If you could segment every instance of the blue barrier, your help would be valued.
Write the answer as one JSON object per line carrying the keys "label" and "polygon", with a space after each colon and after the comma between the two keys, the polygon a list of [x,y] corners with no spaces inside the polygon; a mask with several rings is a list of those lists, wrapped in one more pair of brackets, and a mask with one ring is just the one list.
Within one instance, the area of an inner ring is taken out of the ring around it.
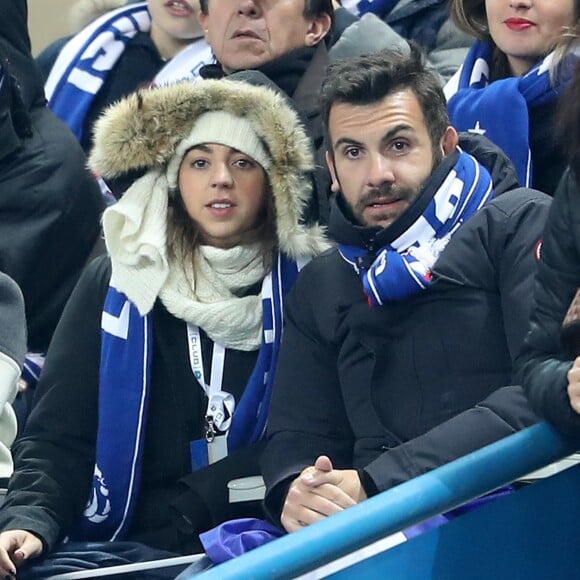
{"label": "blue barrier", "polygon": [[404,483],[362,503],[296,533],[288,535],[232,561],[225,563],[194,577],[205,580],[256,579],[292,578],[339,558],[384,537],[454,508],[566,456],[580,448],[580,441],[562,438],[549,424],[540,423],[421,476]]}
{"label": "blue barrier", "polygon": [[372,556],[334,573],[324,570],[324,577],[339,580],[365,579],[414,580],[571,580],[580,578],[580,535],[577,530],[580,519],[580,464],[572,468],[519,489],[515,492],[501,497],[397,546]]}

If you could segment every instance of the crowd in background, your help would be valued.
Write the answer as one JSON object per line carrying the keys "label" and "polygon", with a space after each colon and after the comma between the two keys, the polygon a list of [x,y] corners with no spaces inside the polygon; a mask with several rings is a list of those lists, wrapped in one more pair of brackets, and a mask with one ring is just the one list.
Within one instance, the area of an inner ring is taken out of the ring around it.
{"label": "crowd in background", "polygon": [[[8,489],[0,514],[0,566],[5,574],[33,579],[66,570],[71,555],[93,567],[204,551],[200,535],[230,520],[249,518],[264,522],[267,538],[297,530],[545,418],[569,436],[580,433],[580,352],[574,298],[580,286],[580,73],[580,0],[219,0],[77,1],[74,30],[32,58],[25,0],[0,0],[0,479]],[[230,503],[227,481],[263,474],[266,500]]]}

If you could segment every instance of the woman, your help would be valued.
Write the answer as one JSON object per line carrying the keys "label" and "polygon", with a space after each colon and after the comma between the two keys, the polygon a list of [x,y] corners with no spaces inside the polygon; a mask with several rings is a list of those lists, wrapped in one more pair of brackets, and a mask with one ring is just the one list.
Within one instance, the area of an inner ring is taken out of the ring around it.
{"label": "woman", "polygon": [[259,443],[264,427],[280,337],[283,298],[295,278],[299,264],[328,247],[318,227],[300,225],[301,211],[308,197],[312,159],[308,137],[282,97],[266,89],[232,81],[204,81],[141,91],[111,108],[98,123],[91,166],[106,178],[136,168],[150,168],[103,217],[108,256],[95,260],[79,282],[55,334],[38,387],[36,402],[23,436],[15,448],[15,471],[0,517],[0,567],[10,574],[21,560],[49,553],[66,535],[81,540],[131,540],[165,552],[186,553],[199,551],[197,533],[231,517],[255,514],[258,505],[228,504],[227,481],[258,473]]}
{"label": "woman", "polygon": [[[45,89],[50,108],[65,121],[87,152],[91,149],[92,127],[96,119],[107,106],[139,88],[152,82],[165,66],[164,77],[173,80],[185,77],[195,78],[199,67],[214,61],[196,16],[200,6],[196,0],[147,0],[147,2],[131,3],[101,15],[65,43],[57,41],[36,58],[46,78]],[[80,0],[85,4],[94,4],[97,11],[101,6],[96,0]],[[187,53],[180,54],[185,47],[189,47]]]}
{"label": "woman", "polygon": [[554,115],[558,99],[568,79],[566,75],[558,75],[555,83],[551,82],[550,73],[551,52],[564,31],[578,21],[580,10],[580,0],[451,0],[450,8],[453,20],[460,28],[477,39],[461,68],[445,87],[452,124],[459,130],[467,130],[484,134],[503,148],[515,165],[521,184],[534,187],[552,195],[561,178],[566,166],[561,145],[555,134]]}
{"label": "woman", "polygon": [[[576,294],[580,285],[580,67],[577,65],[572,82],[562,99],[559,115],[561,132],[566,135],[566,147],[570,166],[562,181],[554,200],[545,230],[534,297],[535,303],[531,320],[531,329],[518,362],[519,377],[535,410],[565,433],[576,435],[580,433],[580,352],[579,316],[580,295]],[[580,26],[576,26],[575,47],[580,49]]]}

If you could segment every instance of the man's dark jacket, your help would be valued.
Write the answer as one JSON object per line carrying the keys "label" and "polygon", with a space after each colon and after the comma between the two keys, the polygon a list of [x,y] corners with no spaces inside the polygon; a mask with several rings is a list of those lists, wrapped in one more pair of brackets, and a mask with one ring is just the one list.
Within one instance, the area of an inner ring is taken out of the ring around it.
{"label": "man's dark jacket", "polygon": [[[471,137],[461,145],[491,171],[497,196],[481,209],[454,235],[434,266],[434,282],[428,290],[407,299],[375,308],[368,307],[359,277],[334,249],[305,266],[287,303],[286,323],[270,411],[267,447],[261,463],[267,487],[266,507],[277,519],[290,481],[321,454],[329,455],[336,469],[358,469],[368,495],[385,490],[503,437],[536,421],[520,387],[511,386],[512,362],[526,333],[535,263],[535,250],[551,200],[534,190],[518,189],[513,169],[501,151],[484,138]],[[388,228],[377,233],[377,229],[357,227],[347,220],[338,203],[332,204],[329,234],[339,241],[364,246],[373,251],[402,234],[413,205]],[[425,187],[436,190],[454,163],[453,155],[443,161]]]}

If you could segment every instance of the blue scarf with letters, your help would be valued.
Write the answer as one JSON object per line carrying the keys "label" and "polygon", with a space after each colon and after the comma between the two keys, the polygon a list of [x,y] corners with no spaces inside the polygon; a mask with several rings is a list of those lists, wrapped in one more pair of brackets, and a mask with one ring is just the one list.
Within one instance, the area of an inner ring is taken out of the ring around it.
{"label": "blue scarf with letters", "polygon": [[[129,526],[139,489],[149,393],[152,344],[151,314],[140,316],[136,307],[120,292],[110,285],[105,301],[101,320],[102,338],[99,392],[99,417],[93,483],[88,503],[73,539],[92,540],[120,540]],[[295,281],[299,268],[298,264],[279,253],[275,258],[272,270],[265,278],[262,285],[263,326],[262,341],[255,366],[234,413],[228,435],[228,449],[232,451],[258,441],[264,433],[282,332],[283,316],[283,300]]]}
{"label": "blue scarf with letters", "polygon": [[550,67],[553,56],[549,55],[522,77],[511,77],[490,82],[490,65],[494,46],[488,42],[478,41],[473,45],[455,79],[451,80],[448,86],[458,80],[457,92],[449,96],[446,86],[446,92],[451,123],[458,131],[468,131],[483,134],[503,149],[515,166],[520,184],[528,187],[532,186],[532,162],[529,144],[529,109],[553,101],[559,97],[567,77],[558,75],[560,81],[553,87],[550,77]]}
{"label": "blue scarf with letters", "polygon": [[344,260],[350,264],[360,277],[370,306],[379,306],[390,301],[401,300],[421,292],[430,286],[432,266],[449,241],[455,231],[493,196],[493,183],[489,172],[470,155],[461,151],[455,164],[422,213],[396,240],[382,248],[372,257],[372,261],[368,264],[368,250],[363,247],[339,244],[339,251]]}
{"label": "blue scarf with letters", "polygon": [[[84,121],[92,103],[106,79],[108,74],[115,66],[129,42],[139,32],[149,32],[151,27],[151,19],[146,2],[129,4],[107,13],[94,21],[71,39],[63,48],[53,66],[45,85],[45,91],[49,107],[57,116],[67,124],[78,140],[82,138]],[[196,78],[201,67],[214,61],[213,55],[204,38],[195,41],[172,59],[167,64],[158,74],[154,82],[162,84],[183,79],[192,80]]]}

